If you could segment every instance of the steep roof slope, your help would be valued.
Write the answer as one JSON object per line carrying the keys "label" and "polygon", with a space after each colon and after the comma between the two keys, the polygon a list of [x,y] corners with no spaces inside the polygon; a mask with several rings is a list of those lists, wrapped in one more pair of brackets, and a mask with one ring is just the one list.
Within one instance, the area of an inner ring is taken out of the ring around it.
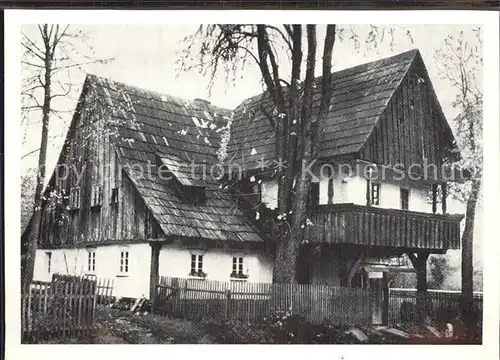
{"label": "steep roof slope", "polygon": [[[325,126],[322,130],[323,139],[319,151],[319,158],[325,158],[354,153],[360,150],[373,130],[389,101],[416,57],[418,50],[412,50],[394,56],[352,67],[332,73],[333,95],[330,111],[326,120]],[[261,94],[244,101],[235,111],[228,151],[229,155],[233,162],[244,165],[246,169],[259,168],[257,161],[262,160],[269,161],[274,159],[275,143],[273,130],[261,108],[262,102],[269,113],[273,111],[271,102],[263,99]],[[320,97],[317,93],[314,98],[315,110],[319,108]]]}
{"label": "steep roof slope", "polygon": [[[165,234],[222,241],[240,241],[261,242],[262,240],[254,226],[246,219],[229,193],[220,188],[216,180],[204,175],[202,164],[214,164],[217,160],[217,152],[222,131],[229,118],[230,111],[213,106],[203,101],[188,101],[101,78],[88,74],[87,82],[101,101],[105,99],[105,105],[110,111],[109,124],[116,129],[113,139],[120,161],[133,184]],[[170,165],[175,164],[175,172],[186,174],[192,161],[200,166],[195,167],[195,184],[205,186],[206,199],[204,203],[189,203],[182,200],[165,178],[158,177],[155,165],[150,167],[151,173],[141,173],[142,169],[147,169],[148,164],[156,165],[158,157],[170,160]]]}

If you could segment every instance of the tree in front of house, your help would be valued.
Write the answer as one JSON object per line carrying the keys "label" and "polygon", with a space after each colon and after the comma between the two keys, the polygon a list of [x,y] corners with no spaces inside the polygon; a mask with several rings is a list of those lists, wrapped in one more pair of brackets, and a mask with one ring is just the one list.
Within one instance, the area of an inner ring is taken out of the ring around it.
{"label": "tree in front of house", "polygon": [[452,188],[454,196],[466,203],[465,225],[462,236],[462,260],[461,264],[462,278],[462,317],[470,330],[474,325],[473,306],[473,279],[474,275],[473,264],[474,224],[476,216],[476,208],[480,198],[482,179],[483,155],[483,110],[482,75],[482,28],[478,26],[473,28],[470,33],[462,32],[457,36],[449,35],[444,42],[445,46],[436,52],[435,58],[439,66],[440,75],[450,83],[457,92],[456,98],[452,105],[457,110],[458,114],[453,123],[455,130],[457,142],[461,153],[461,159],[456,165],[470,173],[469,179],[463,184],[456,185]]}
{"label": "tree in front of house", "polygon": [[23,231],[29,223],[33,209],[34,192],[36,183],[36,169],[27,169],[21,177],[21,231]]}
{"label": "tree in front of house", "polygon": [[30,33],[22,32],[21,44],[23,49],[22,64],[22,86],[21,90],[22,108],[22,125],[27,128],[29,119],[41,117],[41,132],[39,148],[33,150],[23,156],[38,152],[38,165],[36,171],[36,183],[33,198],[33,211],[27,244],[22,244],[22,248],[26,248],[26,253],[23,258],[22,271],[22,281],[25,285],[30,283],[33,277],[36,249],[39,236],[44,196],[44,186],[46,177],[47,151],[49,140],[49,125],[54,116],[62,120],[61,113],[69,110],[55,108],[54,104],[58,99],[70,96],[75,87],[71,77],[71,69],[80,69],[87,64],[110,61],[107,59],[95,59],[89,38],[83,31],[74,29],[68,25],[60,25],[43,24],[35,26]]}
{"label": "tree in front of house", "polygon": [[[359,35],[352,26],[327,25],[324,29],[324,35],[318,36],[319,31],[316,25],[285,24],[281,25],[257,24],[220,24],[216,25],[201,25],[197,32],[186,39],[188,45],[181,59],[181,70],[200,69],[203,74],[210,73],[210,87],[221,73],[226,81],[233,80],[250,65],[256,65],[259,69],[264,89],[261,109],[274,130],[276,163],[274,175],[278,182],[277,229],[278,239],[273,276],[273,282],[288,283],[297,281],[299,247],[302,241],[304,228],[310,225],[307,215],[307,206],[311,183],[311,173],[301,171],[303,167],[307,167],[316,157],[322,134],[323,123],[330,110],[332,94],[332,62],[334,46],[337,40],[351,40],[357,50],[360,46]],[[375,48],[387,33],[392,45],[394,39],[394,28],[371,26],[364,43]],[[319,79],[315,76],[317,66],[321,69]],[[319,103],[319,108],[315,110],[314,105]]]}
{"label": "tree in front of house", "polygon": [[[280,27],[269,25],[203,25],[192,39],[201,40],[201,46],[199,50],[200,64],[206,65],[206,59],[214,80],[219,66],[225,67],[227,75],[239,67],[244,68],[248,59],[253,59],[259,67],[266,90],[265,95],[271,99],[273,108],[267,117],[274,129],[276,140],[276,159],[287,166],[276,167],[276,177],[278,181],[278,210],[283,219],[285,214],[289,217],[288,232],[284,225],[280,232],[281,240],[278,246],[274,274],[274,282],[295,282],[298,250],[301,239],[301,228],[306,224],[306,205],[311,180],[309,176],[297,176],[302,163],[309,164],[315,157],[322,122],[329,109],[332,94],[331,73],[332,54],[336,35],[336,25],[327,26],[325,37],[320,40],[323,48],[322,71],[322,82],[316,85],[315,75],[318,45],[317,30],[315,25],[284,25]],[[321,88],[320,110],[317,117],[313,118],[313,98],[316,86]],[[287,75],[280,66],[278,57],[282,54],[289,56],[292,70]],[[301,76],[305,61],[305,77]],[[297,184],[293,188],[294,178]],[[232,63],[233,68],[227,67]]]}

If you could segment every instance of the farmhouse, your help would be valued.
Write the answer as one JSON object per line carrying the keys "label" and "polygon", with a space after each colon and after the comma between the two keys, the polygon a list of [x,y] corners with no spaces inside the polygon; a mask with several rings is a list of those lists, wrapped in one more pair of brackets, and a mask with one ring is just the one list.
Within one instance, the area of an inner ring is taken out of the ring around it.
{"label": "farmhouse", "polygon": [[[269,100],[262,94],[246,100],[233,111],[216,107],[204,100],[188,101],[88,75],[58,163],[46,191],[41,230],[35,265],[35,279],[44,280],[56,273],[89,274],[115,279],[114,293],[119,296],[149,296],[160,276],[247,282],[272,282],[274,239],[265,222],[277,204],[277,183],[272,170],[276,161],[274,131],[265,113],[273,113]],[[443,164],[456,154],[453,135],[442,111],[418,49],[333,73],[334,91],[331,108],[322,135],[318,161],[308,170],[314,174],[309,203],[309,214],[300,251],[300,283],[367,287],[374,285],[387,272],[397,268],[392,264],[406,254],[417,274],[419,290],[426,290],[426,265],[429,254],[460,248],[460,216],[447,214],[447,184],[452,177]],[[224,157],[232,172],[217,176],[228,167],[217,166]],[[241,176],[230,180],[236,169]]]}

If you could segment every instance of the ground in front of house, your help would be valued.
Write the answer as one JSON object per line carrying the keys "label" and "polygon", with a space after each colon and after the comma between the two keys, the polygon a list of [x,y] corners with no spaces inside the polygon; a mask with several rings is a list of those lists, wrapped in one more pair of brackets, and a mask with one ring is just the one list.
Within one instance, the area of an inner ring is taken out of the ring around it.
{"label": "ground in front of house", "polygon": [[[60,338],[43,342],[43,343],[90,344],[274,344],[278,343],[285,344],[301,343],[316,344],[406,344],[410,343],[431,344],[457,344],[464,343],[463,339],[457,338],[446,339],[443,333],[434,328],[422,326],[368,327],[344,328],[328,326],[320,326],[302,322],[299,318],[273,319],[263,325],[253,325],[239,322],[221,323],[198,323],[186,320],[146,314],[136,314],[129,311],[100,307],[97,312],[96,322],[97,326],[93,335],[79,338]],[[479,339],[473,343],[480,343]]]}

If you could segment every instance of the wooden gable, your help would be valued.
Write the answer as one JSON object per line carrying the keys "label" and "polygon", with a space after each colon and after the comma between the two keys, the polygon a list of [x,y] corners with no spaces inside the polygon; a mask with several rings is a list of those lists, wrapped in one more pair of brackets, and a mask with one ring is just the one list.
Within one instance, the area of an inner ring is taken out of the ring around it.
{"label": "wooden gable", "polygon": [[[95,94],[87,79],[55,169],[45,191],[46,196],[51,199],[45,201],[42,208],[41,229],[39,240],[39,247],[44,248],[83,246],[119,241],[136,241],[146,239],[147,235],[161,235],[156,221],[152,219],[142,198],[128,178],[122,176],[121,165],[115,147],[110,140],[109,126],[93,110],[91,102]],[[56,201],[52,193],[63,196],[64,201]],[[64,174],[64,181],[59,181]]]}
{"label": "wooden gable", "polygon": [[374,163],[418,171],[419,166],[409,167],[413,164],[419,165],[432,164],[441,167],[445,158],[451,155],[451,151],[455,147],[453,134],[440,106],[421,56],[417,53],[413,62],[401,83],[391,98],[386,108],[359,153],[360,158]]}
{"label": "wooden gable", "polygon": [[[58,163],[75,170],[65,184],[78,206],[66,208],[60,206],[56,208],[45,202],[42,216],[42,230],[39,242],[40,247],[79,246],[121,242],[142,242],[154,237],[164,238],[173,236],[197,238],[219,241],[264,243],[257,229],[238,209],[234,209],[234,200],[229,192],[221,189],[218,182],[209,176],[202,181],[189,177],[187,172],[179,166],[181,159],[185,163],[191,161],[204,169],[203,165],[216,163],[218,144],[221,136],[218,131],[227,120],[229,111],[198,101],[189,101],[153,92],[94,76],[88,75],[61,154]],[[157,176],[155,164],[158,153],[171,170],[175,168],[176,178],[185,189],[181,197],[169,184]],[[46,190],[47,194],[61,189],[54,172]],[[97,138],[83,134],[93,120],[102,125],[93,133]],[[60,212],[65,215],[60,222]]]}

